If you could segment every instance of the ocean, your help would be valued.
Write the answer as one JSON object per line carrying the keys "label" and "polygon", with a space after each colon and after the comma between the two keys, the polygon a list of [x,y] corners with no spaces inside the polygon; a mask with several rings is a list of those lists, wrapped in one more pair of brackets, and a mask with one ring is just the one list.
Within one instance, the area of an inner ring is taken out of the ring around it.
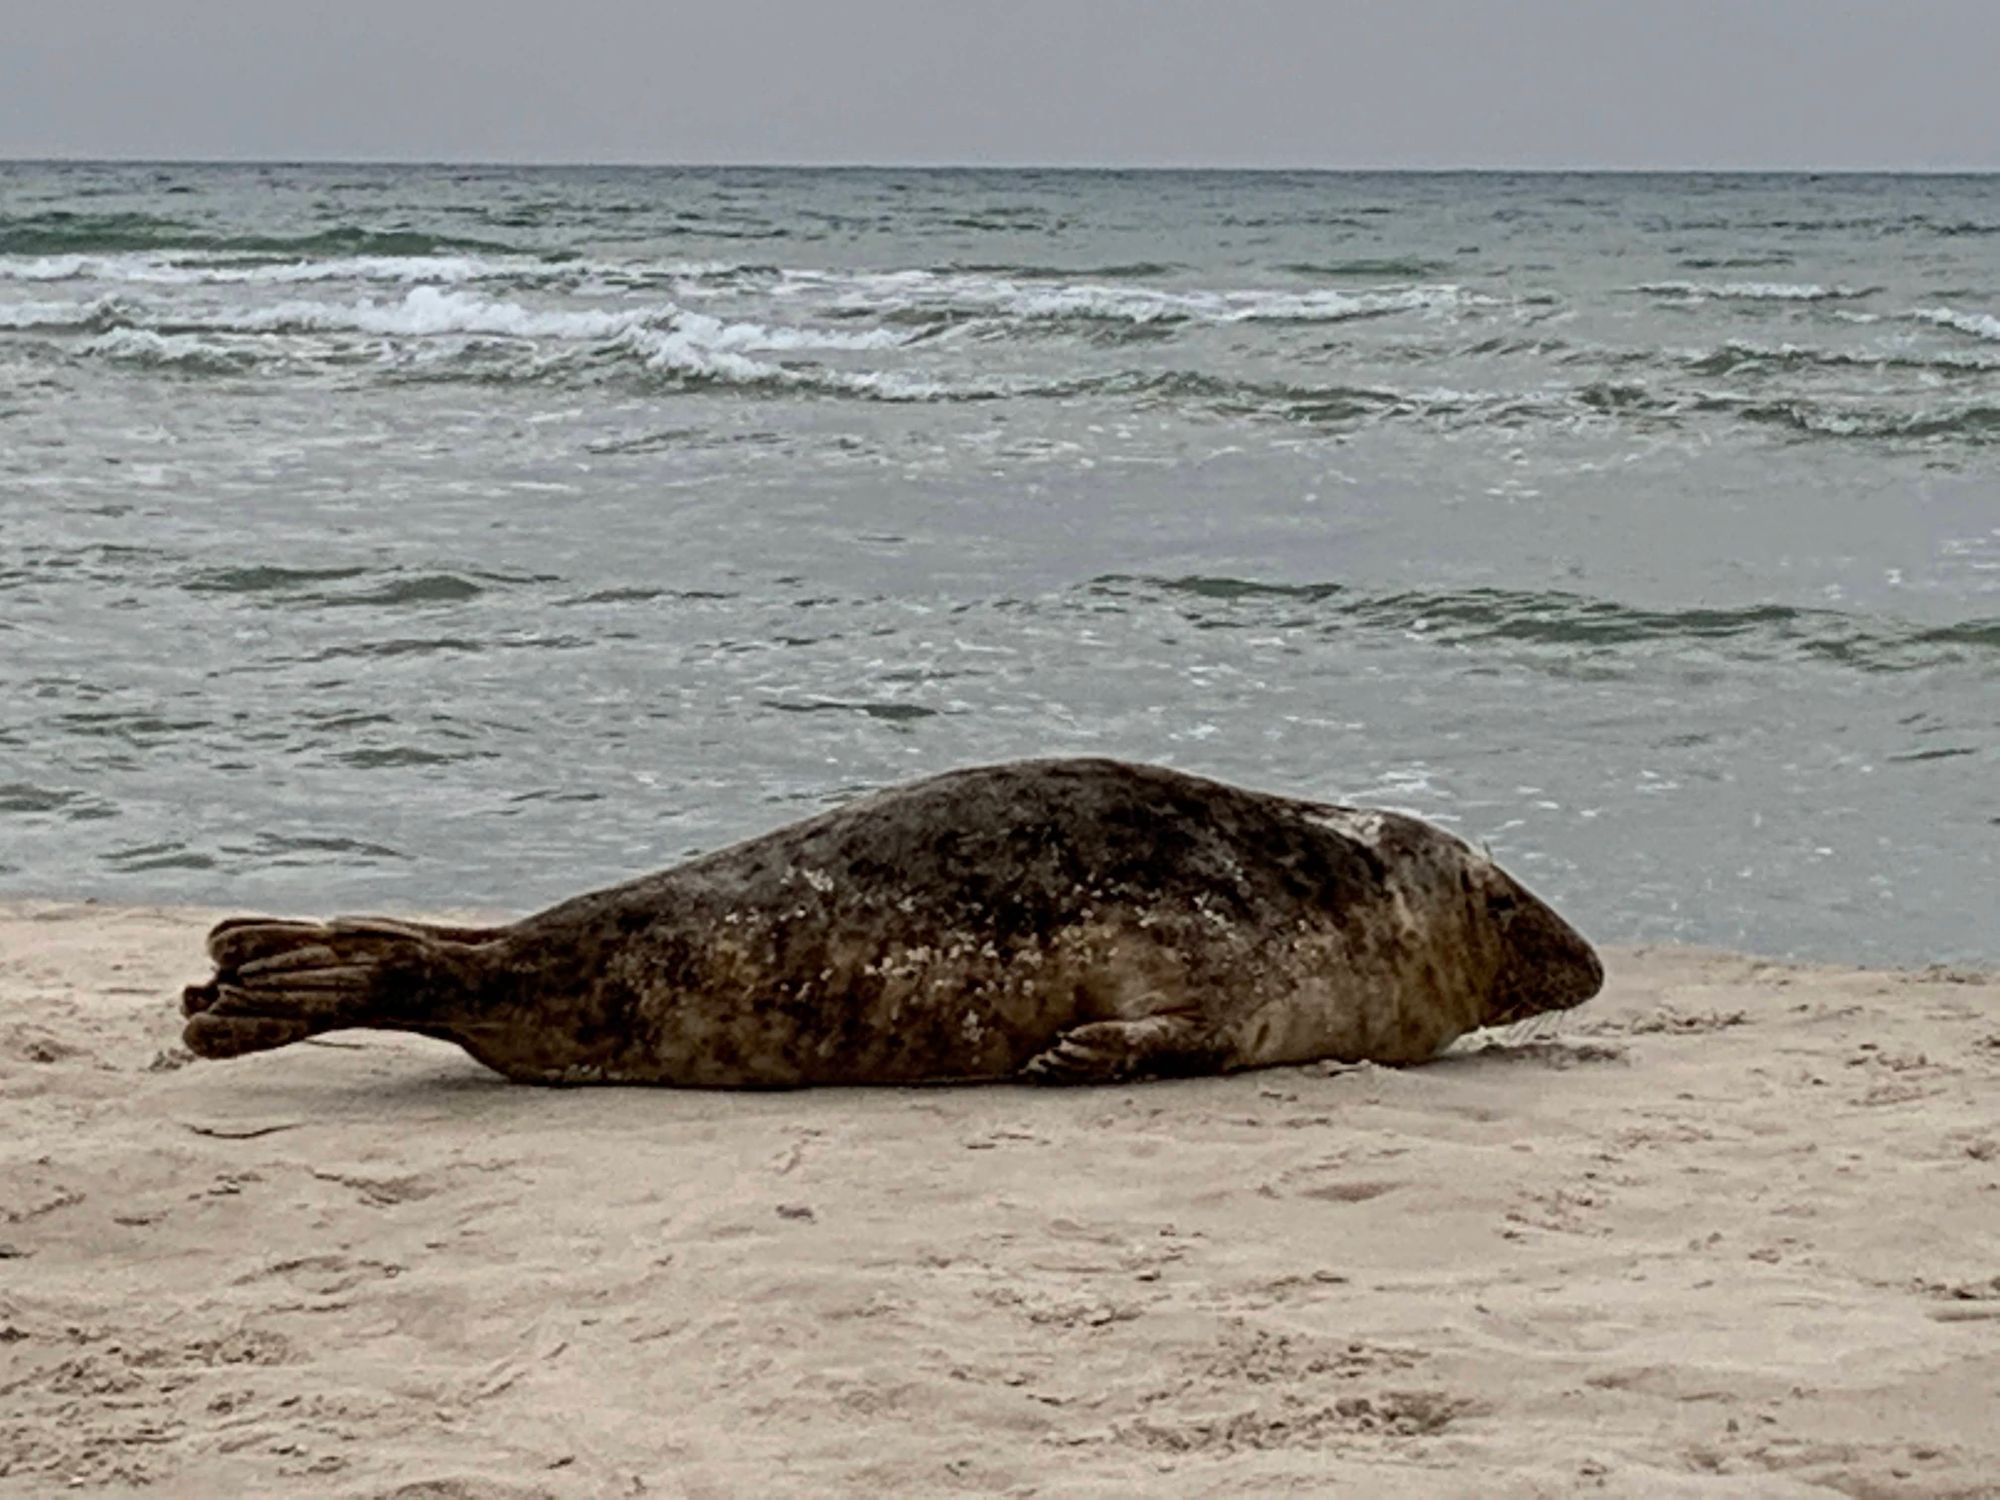
{"label": "ocean", "polygon": [[0,163],[0,891],[312,911],[532,906],[664,865],[897,781],[967,763],[1050,753],[1139,757],[1274,790],[1409,808],[1483,844],[1597,938],[1902,964],[2000,957],[2000,178],[240,166]]}

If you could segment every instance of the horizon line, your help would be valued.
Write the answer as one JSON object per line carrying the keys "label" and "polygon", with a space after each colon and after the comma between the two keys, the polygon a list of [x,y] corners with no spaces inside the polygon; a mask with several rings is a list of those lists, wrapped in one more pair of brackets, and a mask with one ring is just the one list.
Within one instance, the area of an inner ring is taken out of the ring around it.
{"label": "horizon line", "polygon": [[2000,176],[2000,163],[1986,166],[1658,166],[1577,165],[1331,165],[1210,163],[948,162],[730,160],[560,159],[328,156],[184,156],[16,155],[0,153],[0,166],[239,167],[378,167],[534,170],[608,170],[901,172],[1202,173],[1293,175],[1499,175],[1602,176],[1979,177]]}

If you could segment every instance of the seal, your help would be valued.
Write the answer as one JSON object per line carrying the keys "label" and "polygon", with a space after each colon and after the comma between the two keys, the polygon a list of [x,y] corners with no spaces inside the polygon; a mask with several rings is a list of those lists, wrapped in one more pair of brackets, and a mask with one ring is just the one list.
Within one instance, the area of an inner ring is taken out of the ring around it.
{"label": "seal", "polygon": [[262,1051],[338,1028],[389,1028],[446,1040],[517,1082],[762,1087],[981,1081],[1102,1082],[1333,1059],[1401,1064],[1425,1060],[1462,1033],[1580,1004],[1600,989],[1603,969],[1590,945],[1548,906],[1459,838],[1412,816],[1263,794],[1158,767],[1100,759],[1055,759],[963,769],[889,790],[647,877],[578,897],[509,925],[473,929],[373,918],[224,920],[207,938],[216,975],[183,995],[187,1047],[209,1059]]}

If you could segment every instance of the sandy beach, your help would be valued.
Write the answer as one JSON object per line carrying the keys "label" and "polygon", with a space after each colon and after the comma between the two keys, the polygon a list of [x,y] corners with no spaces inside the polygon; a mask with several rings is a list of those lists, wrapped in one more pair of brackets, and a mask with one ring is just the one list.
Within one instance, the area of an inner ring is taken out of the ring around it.
{"label": "sandy beach", "polygon": [[354,1032],[231,1064],[194,1063],[178,1047],[177,987],[201,976],[205,911],[15,902],[0,909],[0,1492],[449,1497],[891,1495],[1977,1496],[2000,1489],[2000,976],[1799,966],[1685,949],[1609,950],[1606,993],[1542,1038],[1476,1038],[1421,1069],[1311,1068],[1101,1090],[931,1089],[748,1095],[511,1087],[441,1043]]}

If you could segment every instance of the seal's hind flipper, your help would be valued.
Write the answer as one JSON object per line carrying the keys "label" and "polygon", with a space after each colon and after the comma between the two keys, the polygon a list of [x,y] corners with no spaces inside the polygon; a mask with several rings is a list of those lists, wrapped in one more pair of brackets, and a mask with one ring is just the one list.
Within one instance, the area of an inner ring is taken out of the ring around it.
{"label": "seal's hind flipper", "polygon": [[326,923],[237,917],[218,924],[209,934],[208,949],[218,971],[208,983],[183,990],[184,1043],[200,1057],[223,1058],[279,1047],[325,1031],[348,1027],[426,1030],[439,1002],[463,991],[461,958],[469,944],[457,934],[481,940],[497,936],[496,929],[438,928],[377,918],[338,918]]}
{"label": "seal's hind flipper", "polygon": [[320,923],[291,920],[239,917],[224,920],[211,929],[207,939],[207,953],[220,970],[227,970],[263,957],[284,952],[306,941],[314,941],[323,928]]}
{"label": "seal's hind flipper", "polygon": [[207,936],[207,952],[220,969],[230,968],[322,941],[327,933],[395,938],[423,938],[452,943],[482,943],[499,937],[502,927],[466,927],[414,922],[385,917],[336,917],[327,922],[259,917],[232,917],[217,923]]}
{"label": "seal's hind flipper", "polygon": [[1030,1060],[1020,1071],[1021,1079],[1042,1084],[1108,1083],[1148,1077],[1211,1073],[1224,1070],[1225,1061],[1211,1031],[1194,1017],[1178,1014],[1160,1014],[1132,1020],[1089,1022],[1061,1033],[1055,1044]]}

